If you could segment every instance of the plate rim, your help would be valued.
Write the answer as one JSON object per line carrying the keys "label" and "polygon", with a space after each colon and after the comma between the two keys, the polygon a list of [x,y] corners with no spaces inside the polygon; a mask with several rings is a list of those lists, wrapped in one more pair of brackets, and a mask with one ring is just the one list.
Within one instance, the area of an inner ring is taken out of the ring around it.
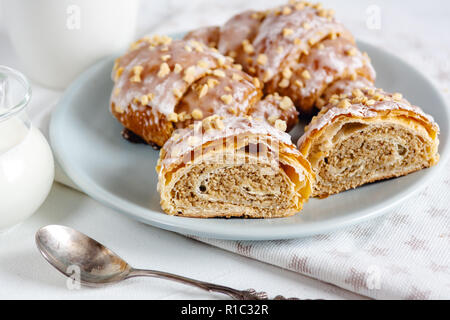
{"label": "plate rim", "polygon": [[[427,169],[429,172],[420,179],[414,182],[391,198],[388,204],[378,204],[358,211],[350,215],[337,217],[322,221],[308,222],[308,229],[298,229],[298,225],[286,225],[272,230],[269,223],[263,227],[258,226],[257,233],[242,232],[240,228],[237,232],[234,228],[217,228],[211,232],[209,224],[199,224],[195,230],[191,227],[177,221],[181,219],[199,220],[196,218],[177,217],[159,213],[150,216],[148,212],[157,213],[152,210],[142,208],[134,203],[112,195],[103,189],[84,172],[75,170],[70,164],[70,160],[64,158],[61,153],[64,148],[60,146],[63,142],[58,136],[58,119],[61,118],[69,104],[68,101],[74,96],[76,91],[85,83],[85,79],[94,74],[106,64],[110,64],[117,55],[111,55],[99,61],[80,74],[63,93],[51,115],[49,129],[49,136],[54,155],[58,163],[71,180],[90,197],[110,208],[125,214],[130,217],[141,222],[163,229],[187,235],[226,240],[276,240],[302,238],[313,235],[325,233],[354,225],[380,216],[426,187],[445,166],[450,157],[449,142],[448,136],[443,150],[440,154],[441,158],[439,163],[434,167]],[[358,42],[371,49],[376,50],[395,60],[399,60],[407,67],[425,79],[429,84],[437,98],[445,108],[447,126],[450,126],[450,116],[449,105],[436,85],[434,80],[404,60],[392,53],[367,42],[358,40]]]}

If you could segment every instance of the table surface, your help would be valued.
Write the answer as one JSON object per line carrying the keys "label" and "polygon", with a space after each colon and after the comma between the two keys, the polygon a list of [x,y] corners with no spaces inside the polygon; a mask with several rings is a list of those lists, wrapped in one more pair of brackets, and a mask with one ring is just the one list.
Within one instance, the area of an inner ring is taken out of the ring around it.
{"label": "table surface", "polygon": [[[5,234],[0,234],[0,299],[52,299],[212,299],[220,297],[159,279],[133,279],[117,285],[101,289],[68,289],[65,278],[54,270],[39,254],[34,243],[34,234],[39,227],[50,224],[60,224],[73,227],[104,243],[136,267],[162,270],[238,288],[253,288],[266,291],[274,295],[280,294],[302,298],[345,299],[362,299],[363,297],[322,282],[285,270],[218,249],[174,233],[157,229],[134,221],[100,204],[81,193],[55,183],[48,199],[35,215],[21,225]],[[357,37],[386,48],[402,57],[435,79],[443,92],[449,99],[450,75],[450,37],[447,32],[450,28],[450,3],[434,0],[428,1],[426,6],[423,2],[402,0],[394,1],[335,1],[323,1],[325,6],[335,8],[338,16]],[[158,1],[146,1],[141,10],[138,34],[179,32],[200,26],[222,23],[233,14],[247,8],[266,8],[285,1],[252,0],[243,2],[239,0],[190,0],[188,7],[186,1],[172,0],[161,6]],[[45,88],[33,83],[33,97],[29,112],[32,118],[38,116],[42,109],[55,104],[62,92]],[[21,65],[14,52],[2,26],[0,13],[0,63],[22,70]],[[368,7],[374,5],[381,13],[381,29],[371,29],[367,27]]]}

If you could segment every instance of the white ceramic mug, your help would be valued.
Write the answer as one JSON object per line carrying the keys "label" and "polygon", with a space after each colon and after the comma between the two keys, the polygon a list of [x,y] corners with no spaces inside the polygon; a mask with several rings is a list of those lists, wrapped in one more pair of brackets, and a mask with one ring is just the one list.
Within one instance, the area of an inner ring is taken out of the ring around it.
{"label": "white ceramic mug", "polygon": [[64,88],[81,72],[96,61],[103,57],[119,51],[125,48],[134,40],[139,0],[2,0],[4,21],[12,42],[24,65],[26,73],[34,80],[47,86],[57,88]]}

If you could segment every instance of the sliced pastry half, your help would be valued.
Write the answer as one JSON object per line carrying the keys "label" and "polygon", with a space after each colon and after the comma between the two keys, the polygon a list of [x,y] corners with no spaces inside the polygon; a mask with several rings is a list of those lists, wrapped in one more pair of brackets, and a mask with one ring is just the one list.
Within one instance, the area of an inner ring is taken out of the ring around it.
{"label": "sliced pastry half", "polygon": [[275,128],[265,121],[247,117],[227,117],[211,116],[184,129],[177,130],[161,149],[159,162],[156,169],[159,175],[158,190],[160,194],[162,208],[167,214],[200,218],[223,217],[273,218],[290,216],[300,211],[312,192],[313,175],[308,161],[301,155],[288,134]]}
{"label": "sliced pastry half", "polygon": [[438,146],[439,142],[438,138],[439,128],[431,116],[427,115],[418,107],[412,105],[399,94],[389,94],[379,89],[368,88],[363,90],[355,89],[351,94],[335,95],[331,97],[330,102],[312,121],[306,128],[306,132],[300,139],[298,143],[299,150],[310,162],[316,175],[316,182],[314,186],[313,196],[324,197],[376,181],[405,175],[434,165],[439,161]]}

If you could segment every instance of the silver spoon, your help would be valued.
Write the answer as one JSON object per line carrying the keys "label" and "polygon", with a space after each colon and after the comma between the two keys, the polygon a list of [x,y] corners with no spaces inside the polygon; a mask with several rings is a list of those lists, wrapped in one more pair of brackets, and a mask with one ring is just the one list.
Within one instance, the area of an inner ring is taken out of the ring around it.
{"label": "silver spoon", "polygon": [[[36,243],[39,250],[45,259],[59,271],[67,277],[71,277],[74,274],[68,270],[73,270],[73,266],[78,266],[80,271],[80,283],[87,286],[94,287],[100,287],[111,284],[117,283],[126,279],[134,277],[143,276],[153,277],[176,281],[184,284],[189,285],[211,292],[221,293],[227,295],[236,300],[268,300],[268,295],[264,292],[257,292],[253,289],[243,290],[238,290],[223,286],[196,280],[160,271],[135,269],[113,252],[95,240],[75,230],[68,227],[56,225],[51,225],[41,228],[36,234]],[[285,300],[284,296],[276,296],[274,300]]]}

